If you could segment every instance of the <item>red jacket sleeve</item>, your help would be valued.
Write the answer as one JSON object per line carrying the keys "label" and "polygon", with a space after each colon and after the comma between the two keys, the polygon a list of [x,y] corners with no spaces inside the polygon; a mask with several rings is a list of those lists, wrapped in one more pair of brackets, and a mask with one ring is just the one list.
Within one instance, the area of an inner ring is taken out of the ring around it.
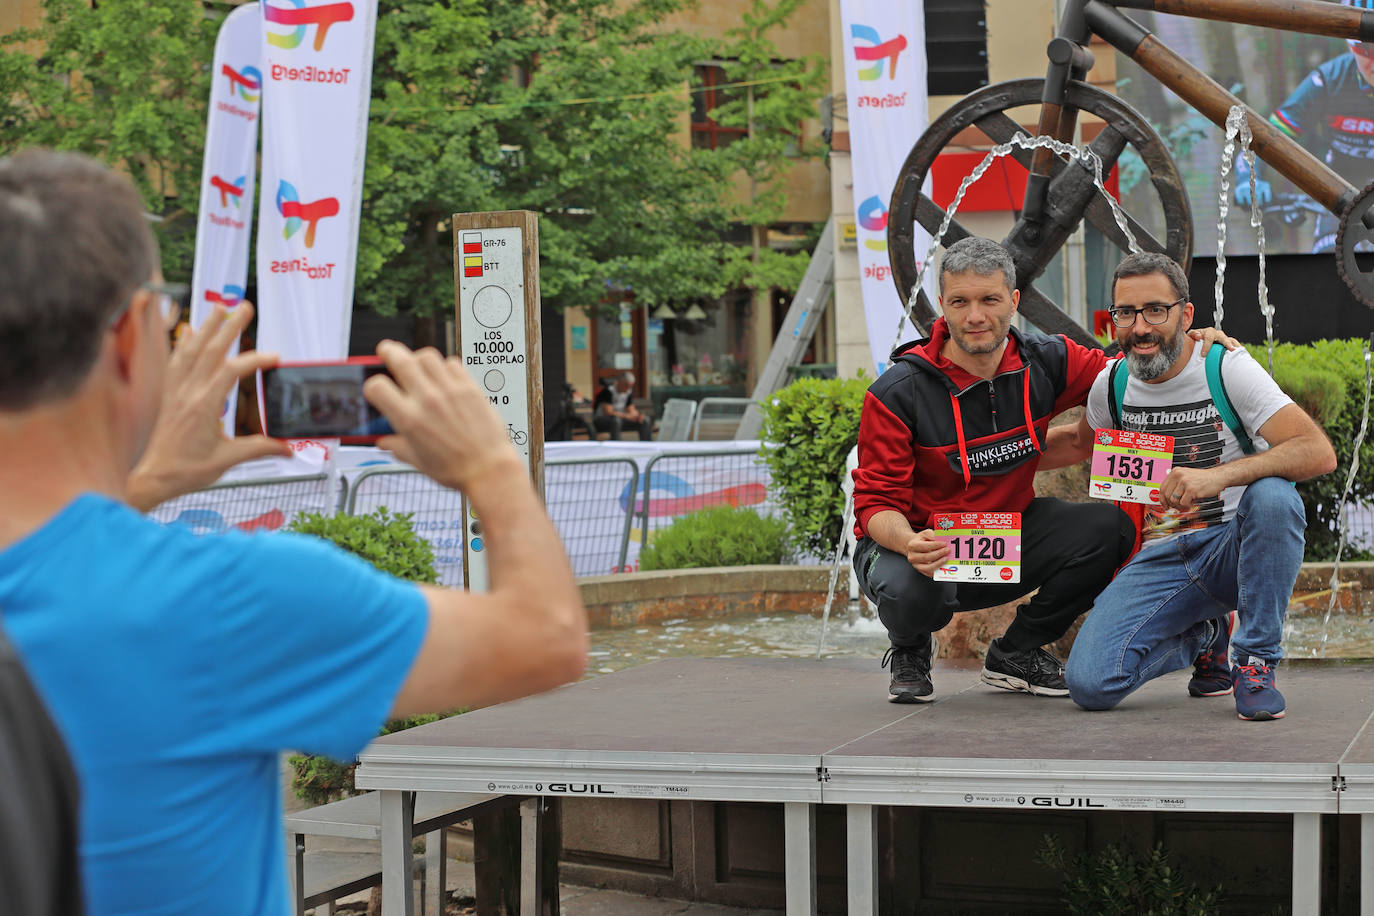
{"label": "red jacket sleeve", "polygon": [[1102,350],[1094,348],[1088,348],[1065,338],[1066,350],[1066,368],[1065,387],[1056,400],[1054,407],[1055,415],[1073,407],[1084,405],[1093,383],[1109,360]]}
{"label": "red jacket sleeve", "polygon": [[858,467],[853,473],[856,522],[859,532],[866,535],[869,518],[881,510],[895,510],[910,519],[912,508],[914,454],[911,433],[907,425],[870,391],[865,394],[858,441]]}

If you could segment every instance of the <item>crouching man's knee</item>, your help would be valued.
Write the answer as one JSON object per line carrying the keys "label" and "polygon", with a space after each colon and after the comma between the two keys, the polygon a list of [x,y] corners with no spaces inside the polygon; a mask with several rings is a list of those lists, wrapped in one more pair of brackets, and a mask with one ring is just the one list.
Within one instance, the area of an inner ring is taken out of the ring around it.
{"label": "crouching man's knee", "polygon": [[1116,706],[1124,696],[1124,692],[1112,689],[1102,671],[1084,657],[1084,653],[1072,652],[1065,668],[1065,678],[1070,697],[1081,708],[1092,711],[1107,710]]}

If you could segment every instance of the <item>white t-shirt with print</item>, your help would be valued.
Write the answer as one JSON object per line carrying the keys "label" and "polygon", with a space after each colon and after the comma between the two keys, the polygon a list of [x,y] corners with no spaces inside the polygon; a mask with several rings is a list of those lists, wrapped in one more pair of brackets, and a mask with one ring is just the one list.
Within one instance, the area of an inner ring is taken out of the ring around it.
{"label": "white t-shirt with print", "polygon": [[[1195,342],[1184,369],[1170,380],[1149,384],[1130,376],[1121,404],[1121,429],[1174,436],[1174,466],[1208,468],[1243,457],[1244,451],[1212,402],[1205,374],[1205,346]],[[1238,349],[1224,354],[1221,372],[1227,395],[1258,452],[1269,448],[1257,431],[1281,408],[1293,402],[1247,352]],[[1225,488],[1218,498],[1204,499],[1187,512],[1147,506],[1142,539],[1153,542],[1185,532],[1227,522],[1234,516],[1245,486]],[[1093,429],[1113,428],[1108,399],[1109,379],[1114,360],[1098,375],[1086,403],[1086,420]]]}

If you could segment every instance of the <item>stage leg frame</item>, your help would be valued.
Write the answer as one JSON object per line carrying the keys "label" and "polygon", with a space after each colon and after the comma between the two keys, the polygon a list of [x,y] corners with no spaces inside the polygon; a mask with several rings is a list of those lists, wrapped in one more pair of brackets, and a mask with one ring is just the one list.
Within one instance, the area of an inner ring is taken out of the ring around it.
{"label": "stage leg frame", "polygon": [[877,831],[873,805],[851,804],[846,806],[847,834],[846,854],[847,864],[847,913],[851,916],[877,916],[878,910],[877,895]]}
{"label": "stage leg frame", "polygon": [[415,916],[412,874],[412,860],[414,792],[398,790],[381,790],[382,901],[383,916]]}
{"label": "stage leg frame", "polygon": [[803,802],[786,802],[784,806],[786,916],[816,916],[816,887],[815,804]]}
{"label": "stage leg frame", "polygon": [[1321,879],[1321,815],[1317,813],[1294,813],[1293,818],[1292,911],[1295,916],[1320,916]]}

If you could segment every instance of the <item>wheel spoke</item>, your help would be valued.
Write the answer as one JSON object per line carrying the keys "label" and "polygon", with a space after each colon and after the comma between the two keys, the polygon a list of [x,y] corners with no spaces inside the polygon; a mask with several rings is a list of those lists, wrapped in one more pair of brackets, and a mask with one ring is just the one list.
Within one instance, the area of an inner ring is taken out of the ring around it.
{"label": "wheel spoke", "polygon": [[[916,222],[921,225],[932,238],[939,229],[946,215],[945,211],[937,205],[926,194],[922,193],[918,195],[915,213]],[[940,244],[946,247],[972,234],[956,220],[952,220]]]}
{"label": "wheel spoke", "polygon": [[[960,133],[974,128],[995,145],[1035,133],[1017,122],[1016,111],[1039,105],[1044,93],[1043,79],[1012,80],[975,91],[933,121],[905,159],[890,203],[889,248],[894,280],[905,302],[918,276],[916,259],[926,254],[915,250],[914,237],[917,225],[933,235],[947,214],[919,189],[936,161]],[[1015,260],[1021,289],[1021,313],[1044,331],[1062,334],[1086,346],[1099,346],[1090,333],[1079,327],[1053,302],[1032,287],[1034,280],[1066,242],[1074,227],[1085,221],[1123,251],[1130,247],[1107,198],[1092,185],[1090,168],[1073,156],[1047,156],[1050,183],[1042,218],[1031,223],[1020,218],[1003,243]],[[1148,182],[1141,190],[1153,190],[1163,206],[1164,226],[1158,239],[1127,212],[1123,221],[1142,249],[1163,251],[1185,265],[1190,260],[1192,232],[1190,209],[1183,183],[1166,143],[1140,114],[1118,98],[1086,84],[1070,82],[1063,104],[1099,118],[1105,126],[1089,145],[1110,171],[1127,147],[1140,157],[1148,172]],[[971,234],[963,225],[953,221],[941,244],[948,245]],[[1036,151],[1013,147],[1008,154],[1024,167],[1029,167]],[[918,300],[911,305],[918,322],[926,306]]]}
{"label": "wheel spoke", "polygon": [[[1023,135],[1029,137],[1030,133],[1012,118],[1001,111],[994,111],[977,119],[973,124],[995,143],[999,144],[1009,142],[1014,136]],[[1028,166],[1033,152],[1017,148],[1011,154],[1024,164]]]}
{"label": "wheel spoke", "polygon": [[932,324],[939,314],[926,296],[924,289],[919,289],[917,293],[916,300],[910,311],[909,317],[923,336],[928,336]]}
{"label": "wheel spoke", "polygon": [[1071,340],[1090,348],[1098,349],[1102,346],[1091,334],[1082,328],[1060,309],[1058,305],[1038,291],[1032,284],[1021,289],[1018,311],[1045,333],[1052,334],[1063,334]]}

